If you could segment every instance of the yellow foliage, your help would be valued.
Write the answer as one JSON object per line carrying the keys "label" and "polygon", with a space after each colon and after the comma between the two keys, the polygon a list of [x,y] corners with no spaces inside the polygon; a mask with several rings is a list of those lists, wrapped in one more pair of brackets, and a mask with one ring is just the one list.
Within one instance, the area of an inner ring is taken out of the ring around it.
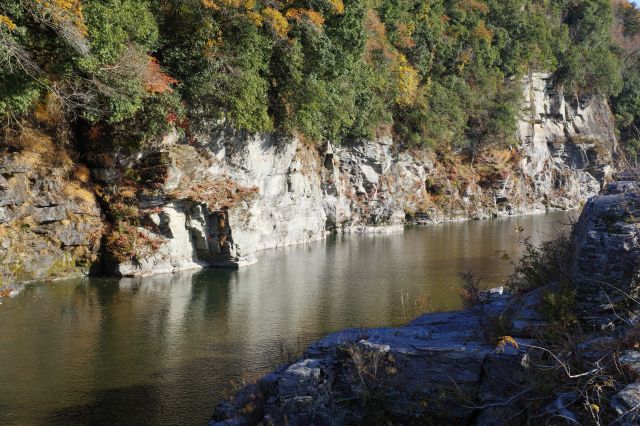
{"label": "yellow foliage", "polygon": [[245,14],[254,25],[259,27],[263,24],[264,20],[263,16],[260,13],[252,11],[250,11]]}
{"label": "yellow foliage", "polygon": [[205,42],[204,51],[204,57],[213,57],[216,52],[218,47],[222,46],[223,43],[222,32],[218,30],[212,37]]}
{"label": "yellow foliage", "polygon": [[204,7],[215,10],[220,10],[223,8],[227,8],[240,9],[251,10],[255,9],[256,5],[256,0],[201,0]]}
{"label": "yellow foliage", "polygon": [[267,7],[261,12],[266,21],[277,35],[280,37],[285,37],[287,34],[289,29],[289,25],[286,19],[280,12],[273,8]]}
{"label": "yellow foliage", "polygon": [[202,3],[204,7],[215,10],[220,10],[220,6],[216,3],[210,0],[202,0]]}
{"label": "yellow foliage", "polygon": [[467,64],[471,62],[474,56],[474,52],[470,49],[465,49],[460,55],[459,59],[459,63],[457,66],[461,74],[463,72]]}
{"label": "yellow foliage", "polygon": [[474,35],[490,44],[492,42],[493,38],[493,32],[485,26],[487,25],[485,23],[482,19],[477,26],[474,31]]}
{"label": "yellow foliage", "polygon": [[396,103],[401,106],[408,106],[413,104],[416,100],[418,87],[418,73],[408,62],[404,55],[400,54],[399,57],[399,63],[397,71],[398,76],[397,87]]}
{"label": "yellow foliage", "polygon": [[343,0],[328,0],[329,3],[332,7],[336,14],[343,14],[344,12],[344,5]]}
{"label": "yellow foliage", "polygon": [[509,336],[504,336],[499,339],[497,347],[495,351],[499,353],[504,351],[507,345],[511,346],[516,349],[520,348],[517,342],[513,337]]}
{"label": "yellow foliage", "polygon": [[15,30],[17,27],[15,23],[8,17],[4,15],[0,15],[0,28],[4,27],[11,31]]}
{"label": "yellow foliage", "polygon": [[88,35],[88,30],[85,24],[80,0],[34,0],[37,9],[46,15],[49,15],[51,19],[55,24],[60,25],[71,24],[84,36]]}
{"label": "yellow foliage", "polygon": [[294,20],[301,21],[305,20],[311,23],[317,27],[321,27],[324,23],[324,17],[319,13],[313,10],[308,9],[304,9],[292,8],[287,11],[285,16],[289,19]]}
{"label": "yellow foliage", "polygon": [[420,9],[417,14],[416,17],[418,21],[427,22],[429,18],[430,7],[428,3],[424,2],[421,6]]}

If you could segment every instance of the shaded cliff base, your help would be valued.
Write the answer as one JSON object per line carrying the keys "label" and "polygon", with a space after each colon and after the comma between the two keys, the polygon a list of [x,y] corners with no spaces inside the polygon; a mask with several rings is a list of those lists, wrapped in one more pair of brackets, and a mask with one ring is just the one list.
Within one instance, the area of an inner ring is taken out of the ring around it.
{"label": "shaded cliff base", "polygon": [[472,279],[468,279],[465,296],[470,306],[466,311],[425,315],[400,328],[357,329],[335,333],[311,345],[299,360],[259,379],[216,408],[210,425],[275,424],[440,424],[513,425],[524,424],[638,424],[640,420],[640,329],[637,320],[640,311],[638,274],[640,270],[640,196],[635,182],[616,182],[608,186],[604,194],[589,200],[571,235],[548,243],[540,249],[529,247],[507,288],[480,293]]}

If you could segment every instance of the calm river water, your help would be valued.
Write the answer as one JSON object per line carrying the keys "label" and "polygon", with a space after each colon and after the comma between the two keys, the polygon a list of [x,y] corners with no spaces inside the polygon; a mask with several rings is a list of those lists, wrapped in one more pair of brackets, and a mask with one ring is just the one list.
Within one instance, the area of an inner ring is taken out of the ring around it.
{"label": "calm river water", "polygon": [[536,243],[550,238],[570,220],[566,212],[544,215],[409,228],[401,235],[334,236],[322,242],[262,252],[258,264],[238,271],[214,270],[138,279],[82,279],[29,285],[20,295],[0,303],[0,424],[66,424],[161,424],[190,425],[205,424],[217,402],[245,375],[255,375],[273,368],[281,362],[280,348],[300,346],[326,333],[347,327],[398,325],[425,311],[448,310],[460,307],[458,272],[470,269],[489,287],[503,283],[521,251],[517,226]]}

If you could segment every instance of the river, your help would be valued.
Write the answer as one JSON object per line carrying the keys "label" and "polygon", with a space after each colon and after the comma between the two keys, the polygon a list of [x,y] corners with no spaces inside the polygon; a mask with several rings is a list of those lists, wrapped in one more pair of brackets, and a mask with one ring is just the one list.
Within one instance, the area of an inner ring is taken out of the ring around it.
{"label": "river", "polygon": [[398,325],[424,312],[460,308],[458,273],[470,269],[487,288],[505,282],[522,250],[521,238],[528,235],[536,245],[565,227],[571,217],[565,213],[552,214],[407,228],[403,234],[332,236],[322,242],[261,252],[258,264],[239,270],[208,270],[138,279],[87,278],[27,285],[20,294],[0,303],[0,424],[63,424],[161,424],[190,425],[205,424],[217,402],[242,383],[279,365],[289,352],[296,352],[312,340],[340,328]]}

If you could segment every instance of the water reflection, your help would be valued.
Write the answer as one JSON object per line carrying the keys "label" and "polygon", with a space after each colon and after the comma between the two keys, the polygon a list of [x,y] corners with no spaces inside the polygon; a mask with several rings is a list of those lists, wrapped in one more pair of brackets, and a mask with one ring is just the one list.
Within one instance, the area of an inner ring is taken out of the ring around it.
{"label": "water reflection", "polygon": [[471,269],[489,286],[502,282],[512,269],[508,258],[517,258],[521,247],[514,228],[522,226],[535,243],[548,238],[568,218],[561,214],[506,220],[462,223],[411,229],[400,235],[334,237],[319,243],[264,252],[258,264],[240,271],[213,270],[137,279],[84,279],[28,286],[24,292],[0,306],[0,424],[204,424],[214,405],[244,371],[254,373],[271,369],[280,361],[279,341],[300,339],[307,342],[331,331],[350,326],[372,326],[398,324],[424,311],[458,308],[458,272]]}

